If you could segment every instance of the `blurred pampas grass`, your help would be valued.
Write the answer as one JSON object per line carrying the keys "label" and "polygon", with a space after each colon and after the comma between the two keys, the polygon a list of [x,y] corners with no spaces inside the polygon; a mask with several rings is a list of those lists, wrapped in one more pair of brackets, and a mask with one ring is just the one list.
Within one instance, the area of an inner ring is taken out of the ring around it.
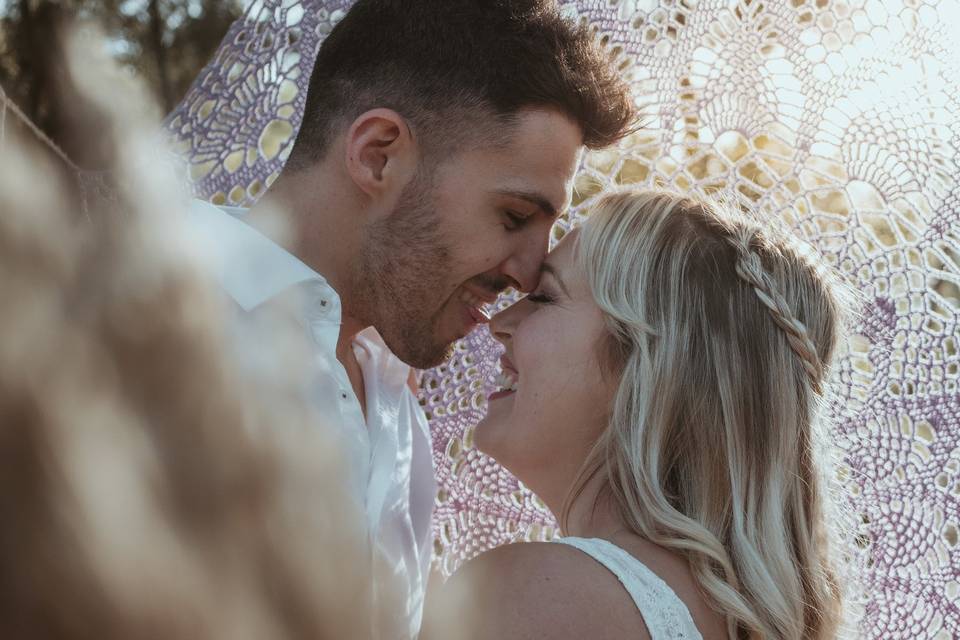
{"label": "blurred pampas grass", "polygon": [[359,511],[345,492],[343,457],[301,395],[309,351],[301,333],[279,320],[273,336],[289,377],[265,383],[245,376],[226,331],[230,310],[205,273],[203,260],[180,227],[189,201],[176,162],[157,133],[160,114],[137,81],[111,64],[97,31],[85,27],[67,37],[69,85],[73,135],[82,136],[91,155],[80,166],[95,166],[111,178],[111,188],[90,200],[84,217],[79,186],[32,144],[9,131],[0,147],[0,636],[6,639],[113,638],[215,639],[362,638],[370,636],[371,556]]}

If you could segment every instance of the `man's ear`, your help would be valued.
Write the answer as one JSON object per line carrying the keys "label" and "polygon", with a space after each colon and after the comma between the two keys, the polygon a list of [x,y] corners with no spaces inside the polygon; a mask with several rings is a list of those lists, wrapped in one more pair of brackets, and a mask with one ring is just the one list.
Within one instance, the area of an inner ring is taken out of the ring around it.
{"label": "man's ear", "polygon": [[347,171],[358,188],[375,200],[390,196],[396,191],[403,188],[413,175],[417,165],[417,148],[407,121],[394,110],[378,108],[363,113],[355,119],[348,130],[345,142],[345,160]]}

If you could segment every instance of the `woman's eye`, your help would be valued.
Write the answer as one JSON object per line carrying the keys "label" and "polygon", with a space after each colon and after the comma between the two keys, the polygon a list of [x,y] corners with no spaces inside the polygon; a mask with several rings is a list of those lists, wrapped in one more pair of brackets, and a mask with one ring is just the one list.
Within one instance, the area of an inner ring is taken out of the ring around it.
{"label": "woman's eye", "polygon": [[537,304],[549,304],[554,302],[555,298],[543,292],[535,292],[528,295],[526,299]]}
{"label": "woman's eye", "polygon": [[515,230],[525,225],[527,221],[526,217],[511,211],[505,211],[504,214],[508,222],[503,226],[508,230]]}

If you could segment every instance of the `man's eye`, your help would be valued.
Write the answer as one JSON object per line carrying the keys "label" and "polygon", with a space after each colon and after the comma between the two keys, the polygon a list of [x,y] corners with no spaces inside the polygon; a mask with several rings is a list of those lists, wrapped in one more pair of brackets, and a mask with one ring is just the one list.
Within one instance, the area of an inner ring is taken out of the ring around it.
{"label": "man's eye", "polygon": [[508,230],[515,230],[524,226],[527,222],[527,217],[508,210],[504,212],[504,214],[508,222],[503,226]]}

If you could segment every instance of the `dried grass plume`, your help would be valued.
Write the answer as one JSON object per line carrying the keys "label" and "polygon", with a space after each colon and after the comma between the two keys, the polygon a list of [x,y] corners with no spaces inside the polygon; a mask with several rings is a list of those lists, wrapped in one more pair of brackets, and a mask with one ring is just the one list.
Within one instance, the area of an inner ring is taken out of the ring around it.
{"label": "dried grass plume", "polygon": [[288,378],[266,385],[245,377],[224,332],[229,312],[179,227],[186,201],[168,164],[143,160],[167,157],[156,136],[157,115],[135,83],[99,55],[103,43],[88,33],[71,39],[68,49],[81,113],[97,113],[97,128],[78,121],[76,135],[88,135],[102,167],[113,169],[112,197],[92,201],[88,218],[82,215],[79,189],[26,141],[8,136],[0,148],[0,575],[0,637],[7,639],[212,639],[361,638],[369,636],[370,559],[359,512],[343,490],[341,458],[300,393],[305,365],[296,332],[277,331],[277,347],[289,355]]}

